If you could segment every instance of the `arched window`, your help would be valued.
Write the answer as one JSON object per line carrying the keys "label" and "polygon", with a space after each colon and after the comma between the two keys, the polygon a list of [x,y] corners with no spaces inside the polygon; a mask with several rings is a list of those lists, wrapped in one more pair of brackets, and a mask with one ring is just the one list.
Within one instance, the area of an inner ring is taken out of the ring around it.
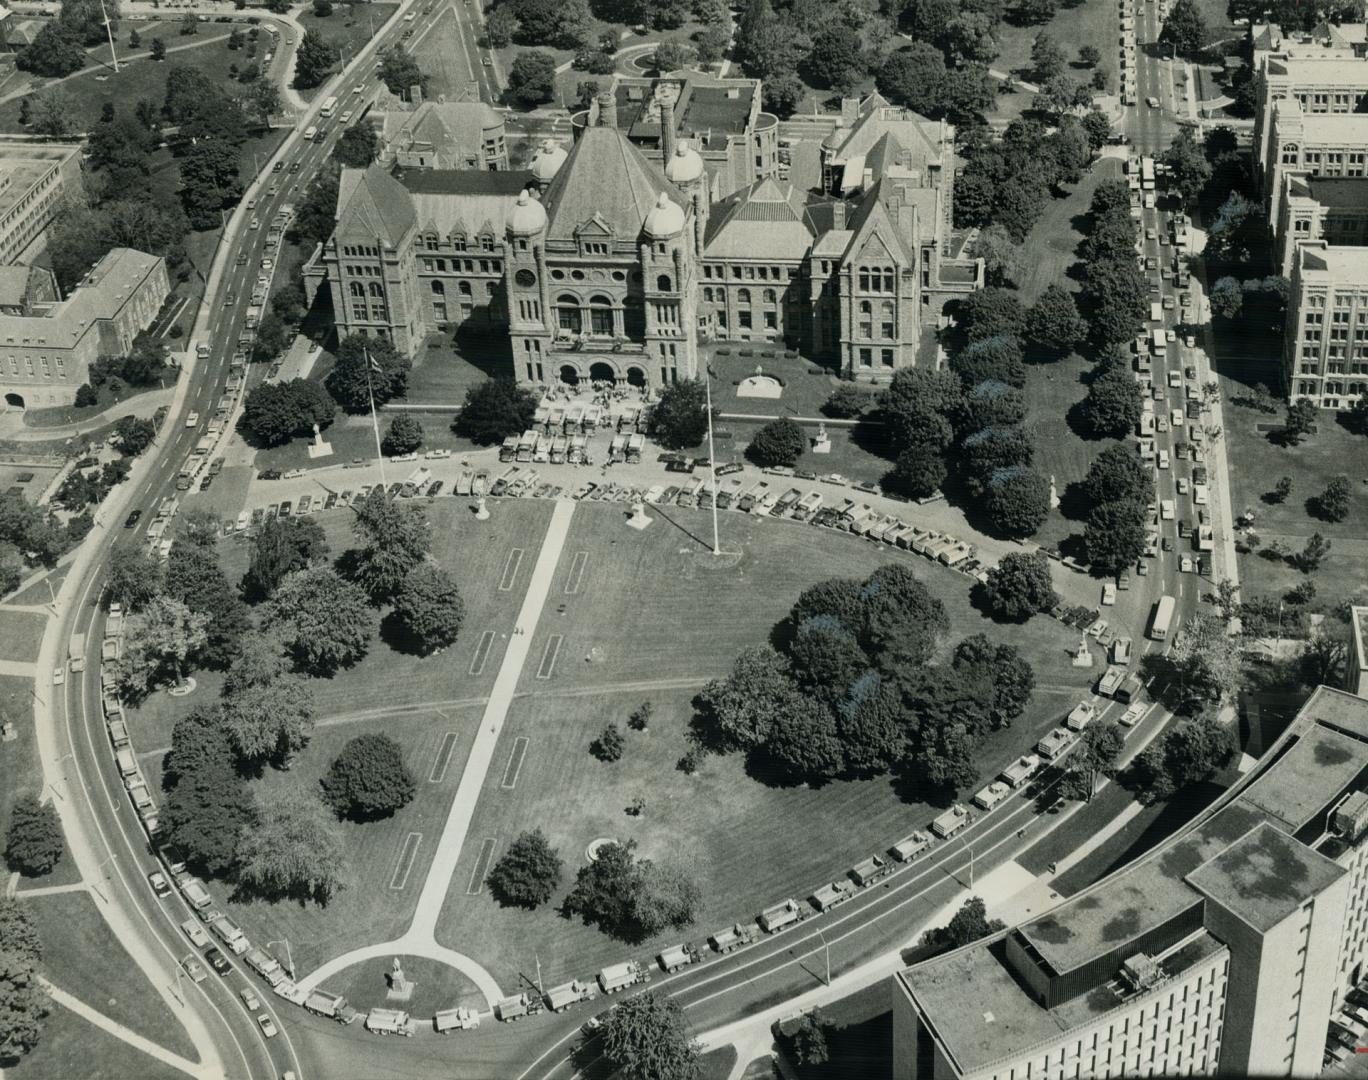
{"label": "arched window", "polygon": [[466,238],[464,233],[454,233],[451,238],[451,242],[454,250],[461,251],[466,250]]}
{"label": "arched window", "polygon": [[765,289],[763,292],[763,302],[767,304],[774,304],[776,301],[776,294],[774,289]]}
{"label": "arched window", "polygon": [[581,315],[577,298],[569,294],[562,294],[556,299],[557,325],[562,329],[577,333],[581,331]]}
{"label": "arched window", "polygon": [[611,336],[614,331],[614,324],[611,300],[606,296],[599,294],[590,297],[590,326],[591,332],[597,335]]}
{"label": "arched window", "polygon": [[1295,165],[1298,160],[1298,152],[1299,148],[1297,144],[1285,144],[1282,150],[1282,164],[1289,165]]}
{"label": "arched window", "polygon": [[371,282],[369,285],[369,296],[377,298],[383,298],[383,288],[379,282]]}
{"label": "arched window", "polygon": [[471,296],[471,286],[469,282],[463,280],[458,282],[458,290],[461,295],[466,296]]}
{"label": "arched window", "polygon": [[445,290],[444,283],[438,279],[431,282],[431,291],[435,294],[444,294]]}
{"label": "arched window", "polygon": [[351,297],[365,297],[365,286],[360,282],[353,281],[349,285],[349,289]]}
{"label": "arched window", "polygon": [[669,275],[660,275],[657,280],[657,290],[664,292],[672,291],[672,281]]}
{"label": "arched window", "polygon": [[737,304],[751,305],[751,297],[750,290],[746,288],[737,289]]}
{"label": "arched window", "polygon": [[436,234],[430,234],[425,235],[425,242],[427,250],[434,251],[438,249],[438,239]]}
{"label": "arched window", "polygon": [[872,306],[871,302],[866,300],[860,302],[859,310],[862,315],[868,315],[872,314]]}

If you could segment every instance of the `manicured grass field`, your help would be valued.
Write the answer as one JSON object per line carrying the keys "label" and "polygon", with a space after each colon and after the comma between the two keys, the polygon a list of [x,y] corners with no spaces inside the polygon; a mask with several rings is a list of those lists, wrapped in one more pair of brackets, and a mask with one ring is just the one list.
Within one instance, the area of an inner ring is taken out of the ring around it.
{"label": "manicured grass field", "polygon": [[[67,893],[44,896],[25,901],[43,943],[43,969],[53,984],[119,1023],[181,1056],[195,1059],[194,1046],[178,1020],[170,1013],[99,914],[92,897],[84,893]],[[85,1075],[84,1069],[67,1075]]]}
{"label": "manicured grass field", "polygon": [[[1314,531],[1332,541],[1332,552],[1309,578],[1316,585],[1319,597],[1331,601],[1347,598],[1368,589],[1368,490],[1362,481],[1368,476],[1368,440],[1345,429],[1328,410],[1320,414],[1317,433],[1306,437],[1299,447],[1283,447],[1271,442],[1259,426],[1280,427],[1283,413],[1265,414],[1233,403],[1234,388],[1229,380],[1223,380],[1227,447],[1232,487],[1232,512],[1239,514],[1249,507],[1256,515],[1255,529],[1265,546],[1278,538],[1294,551],[1300,551]],[[1308,578],[1294,567],[1253,553],[1238,555],[1244,595],[1279,595]],[[1349,513],[1343,522],[1331,523],[1313,515],[1306,502],[1322,492],[1330,480],[1340,474],[1349,475],[1352,493]],[[1271,504],[1262,499],[1284,475],[1293,478],[1293,492],[1283,504]]]}
{"label": "manicured grass field", "polygon": [[[331,14],[325,17],[318,16],[311,8],[297,11],[297,18],[306,31],[315,31],[341,52],[341,66],[345,66],[366,43],[370,41],[399,6],[395,3],[375,3],[353,4],[340,3],[335,5]],[[299,91],[306,100],[312,100],[327,85],[326,81],[322,87]],[[350,85],[329,92],[339,94],[350,93]]]}
{"label": "manicured grass field", "polygon": [[[1036,35],[1043,31],[1059,45],[1071,63],[1077,60],[1079,47],[1091,45],[1097,48],[1103,59],[1100,65],[1110,74],[1114,86],[1119,62],[1118,48],[1120,32],[1119,13],[1113,0],[1086,0],[1070,3],[1066,1],[1058,4],[1058,10],[1050,21],[1041,25],[1019,26],[1004,20],[995,31],[1001,54],[992,62],[992,68],[1029,79],[1031,47]],[[1069,73],[1085,83],[1091,76],[1091,69],[1075,67]]]}
{"label": "manicured grass field", "polygon": [[31,662],[36,659],[46,620],[45,616],[33,613],[6,610],[0,612],[0,657],[16,662]]}
{"label": "manicured grass field", "polygon": [[[728,515],[723,548],[744,553],[716,570],[695,539],[709,528],[706,514],[671,511],[640,535],[624,527],[617,507],[579,506],[489,777],[438,929],[439,939],[480,959],[504,985],[538,957],[548,982],[584,975],[598,966],[750,917],[767,903],[807,892],[930,821],[932,808],[888,779],[835,782],[821,789],[770,787],[748,776],[740,756],[711,756],[695,778],[674,769],[686,748],[692,698],[704,681],[727,671],[740,649],[764,640],[804,586],[831,576],[862,576],[900,555],[845,536]],[[644,856],[685,859],[703,888],[705,907],[696,927],[632,948],[613,942],[596,930],[560,918],[551,906],[532,913],[499,909],[488,896],[465,893],[485,839],[495,840],[495,858],[519,832],[535,827],[545,830],[567,864],[562,896],[592,839],[636,839]],[[1037,619],[1026,632],[998,630],[968,605],[966,578],[907,555],[921,580],[945,603],[952,625],[947,646],[976,631],[1020,645],[1043,685],[1028,711],[1011,729],[990,735],[978,748],[984,776],[994,773],[1055,724],[1087,680],[1067,665],[1068,635],[1056,624]],[[588,745],[610,719],[623,727],[628,748],[622,761],[605,765],[589,755]],[[656,710],[647,733],[625,730],[626,716],[645,699]],[[648,804],[641,817],[627,816],[624,808],[638,795]]]}
{"label": "manicured grass field", "polygon": [[[67,573],[67,567],[59,567],[49,572],[45,578],[37,581],[13,595],[8,602],[21,605],[45,604],[50,603],[52,595],[59,593]],[[47,590],[50,583],[52,594]]]}
{"label": "manicured grass field", "polygon": [[185,1074],[138,1050],[56,1004],[43,1022],[42,1040],[32,1053],[5,1068],[6,1076],[12,1080],[52,1080],[57,1077],[81,1077],[85,1080],[129,1080],[132,1076],[142,1080],[184,1080]]}
{"label": "manicured grass field", "polygon": [[[446,965],[423,957],[401,955],[404,976],[413,986],[412,997],[400,1006],[415,1017],[430,1018],[438,1011],[463,1005],[484,1012],[489,1006],[477,988],[458,972]],[[353,966],[328,981],[327,990],[342,994],[354,1008],[364,1012],[373,1007],[397,1007],[387,997],[388,983],[393,957],[386,956]]]}
{"label": "manicured grass field", "polygon": [[23,794],[39,794],[43,783],[35,741],[32,693],[34,687],[33,680],[0,674],[0,722],[13,723],[17,736],[14,742],[0,745],[0,793],[0,835],[5,835],[9,828],[12,802]]}

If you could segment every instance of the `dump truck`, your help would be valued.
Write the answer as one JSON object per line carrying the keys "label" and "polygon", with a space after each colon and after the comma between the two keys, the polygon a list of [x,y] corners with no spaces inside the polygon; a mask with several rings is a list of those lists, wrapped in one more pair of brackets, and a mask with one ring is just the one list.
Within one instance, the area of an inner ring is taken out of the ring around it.
{"label": "dump truck", "polygon": [[225,915],[211,921],[210,928],[228,947],[236,955],[241,955],[248,951],[250,944],[242,930],[230,919]]}
{"label": "dump truck", "polygon": [[113,637],[107,637],[102,640],[101,657],[102,662],[110,662],[117,661],[120,656],[120,639]]}
{"label": "dump truck", "polygon": [[408,1013],[399,1010],[380,1008],[376,1007],[370,1010],[366,1017],[365,1026],[368,1031],[388,1035],[411,1036],[416,1033],[416,1026]]}
{"label": "dump truck", "polygon": [[345,1024],[353,1022],[360,1014],[350,1007],[342,995],[330,993],[320,989],[316,989],[308,994],[303,1003],[305,1009],[316,1014]]}
{"label": "dump truck", "polygon": [[433,1023],[435,1031],[443,1034],[455,1030],[468,1030],[478,1027],[480,1023],[479,1015],[474,1010],[464,1007],[438,1011],[434,1016]]}
{"label": "dump truck", "polygon": [[974,803],[986,810],[990,810],[1004,800],[1009,794],[1011,789],[1007,784],[1001,781],[995,781],[976,793],[973,799]]}
{"label": "dump truck", "polygon": [[887,862],[877,854],[860,862],[848,872],[850,878],[859,886],[866,886],[891,872],[891,868]]}
{"label": "dump truck", "polygon": [[1013,788],[1017,788],[1028,781],[1039,769],[1041,762],[1039,756],[1032,754],[1023,756],[1000,773],[1000,779]]}
{"label": "dump truck", "polygon": [[122,605],[113,602],[110,606],[105,625],[105,637],[117,638],[123,633],[123,614]]}
{"label": "dump truck", "polygon": [[768,933],[773,933],[801,920],[803,912],[795,899],[789,899],[765,909],[759,916],[757,920],[762,930]]}
{"label": "dump truck", "polygon": [[1081,731],[1087,727],[1097,715],[1097,710],[1091,702],[1081,702],[1069,713],[1066,719],[1066,725],[1070,730]]}
{"label": "dump truck", "polygon": [[595,984],[572,980],[544,992],[546,1004],[553,1012],[561,1012],[572,1006],[594,999],[597,995]]}
{"label": "dump truck", "polygon": [[670,973],[697,962],[702,958],[696,946],[689,944],[681,944],[668,948],[658,955],[656,959],[660,966],[665,972]]}
{"label": "dump truck", "polygon": [[644,434],[634,433],[628,436],[626,451],[626,459],[629,464],[640,463],[645,442]]}
{"label": "dump truck", "polygon": [[927,851],[934,842],[931,837],[920,831],[916,831],[894,845],[889,849],[894,858],[901,862],[910,862],[915,860]]}
{"label": "dump truck", "polygon": [[204,886],[199,880],[193,877],[188,877],[181,882],[181,891],[187,902],[192,908],[201,911],[209,907],[212,902],[211,898]]}
{"label": "dump truck", "polygon": [[1104,697],[1112,697],[1124,678],[1126,673],[1124,668],[1113,664],[1109,666],[1097,683],[1097,692]]}
{"label": "dump truck", "polygon": [[835,881],[820,887],[808,898],[811,905],[819,912],[824,912],[852,898],[853,894],[853,887],[849,882]]}
{"label": "dump truck", "polygon": [[258,948],[253,948],[244,955],[244,962],[258,974],[273,986],[283,979],[285,975],[281,966],[278,961],[263,950]]}
{"label": "dump truck", "polygon": [[952,836],[969,823],[972,817],[971,811],[960,803],[950,808],[933,820],[931,827],[933,833],[943,838]]}
{"label": "dump truck", "polygon": [[513,1022],[528,1015],[533,1011],[530,1007],[530,1000],[527,994],[519,994],[504,999],[496,1003],[493,1011],[496,1019],[502,1022]]}
{"label": "dump truck", "polygon": [[517,453],[519,442],[519,438],[514,435],[509,435],[504,440],[499,451],[499,461],[505,463],[512,462],[515,458]]}
{"label": "dump truck", "polygon": [[638,983],[649,981],[649,974],[641,965],[634,961],[630,961],[609,966],[598,973],[597,982],[605,994],[617,993]]}
{"label": "dump truck", "polygon": [[757,935],[754,927],[737,923],[732,927],[711,935],[708,939],[709,945],[720,954],[726,954],[754,941]]}
{"label": "dump truck", "polygon": [[1036,749],[1040,756],[1048,760],[1052,760],[1062,754],[1073,742],[1075,738],[1074,733],[1067,728],[1059,727],[1048,733],[1037,743]]}

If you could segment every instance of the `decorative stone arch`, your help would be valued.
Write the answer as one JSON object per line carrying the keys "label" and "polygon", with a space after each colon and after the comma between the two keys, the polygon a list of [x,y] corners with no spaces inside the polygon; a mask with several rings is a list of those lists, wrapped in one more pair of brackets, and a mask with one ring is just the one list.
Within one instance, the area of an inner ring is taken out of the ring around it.
{"label": "decorative stone arch", "polygon": [[567,386],[578,386],[582,379],[582,374],[577,363],[565,362],[559,366],[558,376],[560,383]]}
{"label": "decorative stone arch", "polygon": [[645,370],[641,365],[633,364],[626,367],[625,377],[628,385],[639,388],[645,388],[648,384]]}
{"label": "decorative stone arch", "polygon": [[4,396],[5,403],[7,407],[20,409],[22,410],[26,408],[26,403],[24,398],[21,394],[14,392],[7,392]]}
{"label": "decorative stone arch", "polygon": [[623,377],[619,364],[604,357],[594,357],[589,364],[588,375],[591,382],[598,381],[619,383]]}

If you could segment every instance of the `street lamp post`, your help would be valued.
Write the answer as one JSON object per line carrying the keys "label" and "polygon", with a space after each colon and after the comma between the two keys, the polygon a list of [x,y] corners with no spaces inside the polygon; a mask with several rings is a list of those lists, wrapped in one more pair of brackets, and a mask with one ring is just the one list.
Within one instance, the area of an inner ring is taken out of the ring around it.
{"label": "street lamp post", "polygon": [[709,465],[711,477],[713,537],[713,555],[721,555],[718,525],[716,469],[711,397],[710,389],[712,374],[710,366],[706,366],[705,385],[708,429]]}
{"label": "street lamp post", "polygon": [[295,979],[295,967],[293,963],[290,945],[287,939],[266,942],[268,948],[277,944],[283,944],[286,952],[286,965],[291,979]]}
{"label": "street lamp post", "polygon": [[829,944],[827,943],[822,930],[818,928],[817,932],[823,946],[825,958],[826,976],[825,974],[824,985],[828,987],[831,985],[831,973]]}

